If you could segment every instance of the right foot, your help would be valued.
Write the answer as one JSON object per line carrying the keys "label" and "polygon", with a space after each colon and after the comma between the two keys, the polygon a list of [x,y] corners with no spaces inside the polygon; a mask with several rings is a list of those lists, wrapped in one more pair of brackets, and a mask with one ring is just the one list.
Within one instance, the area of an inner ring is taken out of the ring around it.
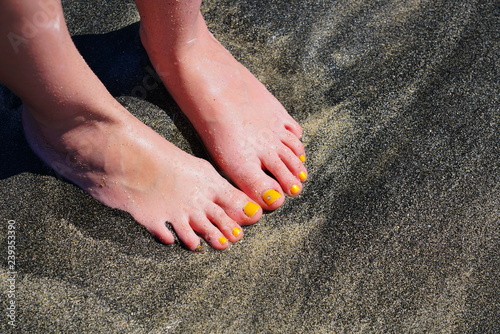
{"label": "right foot", "polygon": [[147,15],[141,23],[141,40],[159,76],[184,113],[194,126],[214,161],[223,173],[237,186],[265,209],[274,210],[284,202],[284,194],[291,196],[298,196],[307,177],[304,147],[300,140],[302,130],[300,126],[268,90],[214,38],[208,29],[200,12],[195,13],[194,17],[180,28],[180,37],[170,33],[172,23],[168,20],[157,20]]}
{"label": "right foot", "polygon": [[117,117],[84,122],[67,128],[52,129],[38,122],[25,107],[23,114],[23,121],[27,138],[34,151],[61,175],[78,185],[96,199],[108,206],[129,212],[139,223],[145,227],[160,241],[167,244],[173,243],[175,239],[165,223],[170,223],[178,237],[188,248],[194,251],[200,247],[200,236],[214,248],[221,249],[227,248],[230,242],[235,242],[241,239],[243,234],[240,224],[251,224],[257,221],[262,213],[262,209],[243,193],[235,188],[222,178],[208,162],[194,157],[177,148],[141,122],[116,103],[111,114]]}

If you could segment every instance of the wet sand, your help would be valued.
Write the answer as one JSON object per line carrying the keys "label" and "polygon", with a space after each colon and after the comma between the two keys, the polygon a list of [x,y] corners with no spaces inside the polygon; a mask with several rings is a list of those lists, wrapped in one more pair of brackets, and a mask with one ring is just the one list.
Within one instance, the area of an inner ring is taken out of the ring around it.
{"label": "wet sand", "polygon": [[[160,245],[127,214],[101,205],[75,186],[60,179],[32,153],[24,139],[19,114],[20,101],[3,87],[0,91],[0,211],[3,258],[0,276],[8,281],[7,246],[8,220],[15,222],[16,239],[15,294],[17,332],[186,333],[404,333],[408,332],[477,333],[499,333],[499,264],[500,179],[498,21],[499,8],[494,1],[315,1],[279,0],[270,2],[216,0],[205,3],[203,10],[210,27],[219,40],[271,90],[303,127],[310,176],[303,193],[246,230],[244,239],[224,252],[209,250],[203,254],[192,254],[178,245]],[[117,99],[140,119],[182,149],[201,157],[207,157],[193,130],[155,76],[138,39],[138,16],[132,1],[79,1],[64,2],[69,27],[84,57]],[[2,289],[2,314],[12,298]],[[12,331],[3,315],[0,332]]]}

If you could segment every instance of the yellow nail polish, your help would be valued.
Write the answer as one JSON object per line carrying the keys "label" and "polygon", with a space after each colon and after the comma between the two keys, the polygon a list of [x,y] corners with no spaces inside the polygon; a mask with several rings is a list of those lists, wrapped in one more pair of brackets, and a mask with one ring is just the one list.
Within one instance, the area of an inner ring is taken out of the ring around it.
{"label": "yellow nail polish", "polygon": [[245,214],[249,217],[253,217],[257,212],[259,210],[260,206],[252,202],[248,202],[244,207],[243,210]]}
{"label": "yellow nail polish", "polygon": [[264,201],[267,205],[271,205],[272,204],[278,199],[282,196],[280,193],[273,189],[270,189],[264,193],[262,197]]}
{"label": "yellow nail polish", "polygon": [[299,178],[302,182],[306,180],[307,178],[307,173],[305,172],[300,172],[298,176]]}
{"label": "yellow nail polish", "polygon": [[306,160],[306,159],[305,155],[301,155],[299,158],[301,162],[305,162]]}
{"label": "yellow nail polish", "polygon": [[220,244],[224,244],[229,240],[223,236],[221,236],[220,238],[219,236],[218,242],[219,240]]}
{"label": "yellow nail polish", "polygon": [[297,194],[300,190],[300,187],[297,185],[293,185],[290,190],[290,191],[293,195]]}
{"label": "yellow nail polish", "polygon": [[234,229],[233,227],[232,233],[234,237],[238,237],[241,233],[243,231],[239,228],[235,227]]}

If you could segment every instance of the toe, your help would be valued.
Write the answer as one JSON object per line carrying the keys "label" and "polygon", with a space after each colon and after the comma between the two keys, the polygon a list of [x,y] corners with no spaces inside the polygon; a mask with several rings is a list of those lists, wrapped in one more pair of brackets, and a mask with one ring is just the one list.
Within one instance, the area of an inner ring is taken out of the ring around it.
{"label": "toe", "polygon": [[132,215],[137,222],[141,225],[145,227],[158,241],[164,244],[171,244],[175,243],[176,239],[171,231],[167,227],[164,219],[155,216],[151,216],[145,215],[140,212],[136,212],[131,210]]}
{"label": "toe", "polygon": [[175,242],[175,238],[173,235],[166,226],[164,222],[163,224],[157,224],[158,226],[151,227],[151,228],[147,227],[148,231],[160,242],[166,244],[172,244]]}
{"label": "toe", "polygon": [[171,222],[171,225],[180,241],[190,250],[195,251],[200,248],[200,237],[198,236],[190,225],[188,218],[183,218],[180,220]]}
{"label": "toe", "polygon": [[232,242],[236,242],[240,240],[243,236],[243,232],[239,224],[238,224],[226,214],[224,210],[219,206],[214,204],[212,207],[207,210],[207,216],[209,220],[213,223],[228,240]]}
{"label": "toe", "polygon": [[292,133],[288,131],[287,131],[281,140],[283,144],[287,147],[298,157],[304,156],[305,158],[305,151],[303,143],[302,143],[298,137],[297,137]]}
{"label": "toe", "polygon": [[[259,188],[261,190],[257,190],[258,196],[257,202],[260,203],[263,208],[267,210],[275,210],[283,204],[285,199],[283,195],[283,190],[275,180],[271,180],[275,182],[268,182],[273,185],[267,185]],[[269,178],[264,172],[263,174],[263,178]]]}
{"label": "toe", "polygon": [[[284,200],[283,196],[281,192],[273,188],[270,188],[262,193],[262,199],[270,209],[271,210],[273,210],[283,204]],[[274,187],[277,188],[279,187]]]}
{"label": "toe", "polygon": [[302,136],[303,132],[301,127],[298,122],[297,122],[292,118],[290,116],[290,120],[285,125],[286,130],[290,131],[296,138],[300,139]]}
{"label": "toe", "polygon": [[301,183],[298,177],[298,173],[294,174],[277,154],[275,156],[268,158],[264,163],[266,169],[274,175],[285,192],[290,196],[295,196],[299,194],[301,190]]}
{"label": "toe", "polygon": [[241,225],[247,225],[252,224],[258,221],[262,215],[262,210],[261,205],[258,204],[242,192],[233,188],[226,191],[222,192],[223,196],[218,197],[215,202],[231,219]]}
{"label": "toe", "polygon": [[201,236],[212,248],[221,250],[226,248],[230,245],[229,240],[207,217],[203,217],[192,217],[190,224],[194,231],[201,235]]}
{"label": "toe", "polygon": [[[229,171],[227,173],[235,182],[238,187],[247,195],[252,199],[240,199],[239,202],[233,199],[233,203],[239,203],[237,214],[241,217],[241,221],[237,216],[229,215],[242,224],[252,223],[258,220],[262,214],[262,210],[274,210],[283,204],[284,200],[283,192],[278,182],[263,171],[263,164],[259,161],[258,163],[253,162],[239,165],[237,170]],[[254,204],[257,204],[263,209],[257,208]]]}
{"label": "toe", "polygon": [[285,163],[293,174],[302,182],[304,182],[307,180],[308,176],[307,170],[304,164],[306,160],[305,150],[303,145],[301,141],[296,138],[292,133],[288,133],[282,141],[283,145],[289,149],[284,151],[280,152],[280,157]]}
{"label": "toe", "polygon": [[307,180],[307,172],[305,167],[303,163],[300,158],[293,152],[289,149],[285,147],[280,153],[279,157],[289,170],[296,178],[297,181],[304,182]]}

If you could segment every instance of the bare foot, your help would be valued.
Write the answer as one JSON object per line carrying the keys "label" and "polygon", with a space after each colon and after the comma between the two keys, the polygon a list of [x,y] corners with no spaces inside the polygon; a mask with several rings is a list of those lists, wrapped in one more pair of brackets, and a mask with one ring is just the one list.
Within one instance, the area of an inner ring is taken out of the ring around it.
{"label": "bare foot", "polygon": [[[243,237],[241,225],[255,223],[261,216],[263,210],[246,195],[232,186],[207,162],[189,155],[178,149],[133,116],[114,99],[84,61],[72,41],[66,26],[60,1],[20,1],[10,0],[3,3],[0,15],[0,33],[4,36],[15,34],[22,37],[19,45],[10,44],[8,38],[0,38],[0,80],[24,101],[23,122],[28,141],[36,153],[60,174],[79,186],[105,205],[127,211],[162,242],[170,244],[174,242],[174,236],[166,226],[166,222],[170,223],[180,240],[191,250],[196,250],[200,244],[199,234],[214,248],[222,249]],[[39,24],[30,36],[25,36],[25,22],[42,14],[45,22]]]}
{"label": "bare foot", "polygon": [[304,148],[300,140],[302,130],[282,106],[248,70],[233,58],[230,54],[209,32],[200,13],[194,24],[183,26],[184,37],[172,40],[155,25],[153,30],[148,24],[141,25],[141,39],[155,68],[169,91],[198,132],[212,157],[223,172],[241,189],[265,209],[275,209],[284,202],[283,192],[293,197],[302,191],[302,184],[307,178]]}
{"label": "bare foot", "polygon": [[235,242],[241,239],[243,234],[240,224],[252,224],[261,216],[261,209],[246,196],[223,179],[208,162],[194,157],[180,150],[138,120],[116,103],[114,112],[108,113],[117,117],[108,117],[95,121],[86,120],[75,126],[64,129],[53,129],[41,124],[25,109],[23,113],[23,121],[28,141],[36,153],[59,173],[79,186],[105,205],[127,211],[163,243],[170,244],[174,242],[174,237],[164,223],[169,222],[182,242],[191,250],[197,250],[200,244],[199,234],[213,247],[217,249],[227,248],[230,242]]}

